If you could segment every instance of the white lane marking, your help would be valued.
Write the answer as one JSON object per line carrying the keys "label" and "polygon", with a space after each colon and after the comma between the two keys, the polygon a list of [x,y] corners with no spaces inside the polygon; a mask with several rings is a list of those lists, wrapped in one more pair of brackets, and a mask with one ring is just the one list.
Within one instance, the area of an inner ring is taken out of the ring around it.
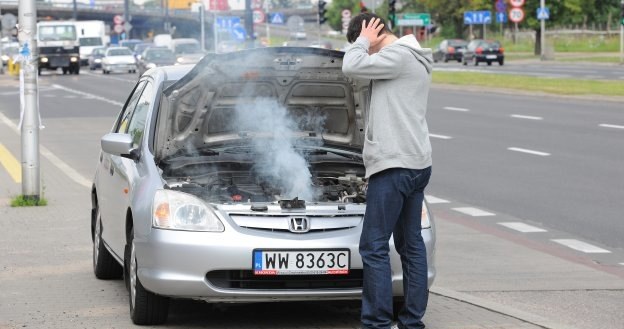
{"label": "white lane marking", "polygon": [[429,136],[432,138],[444,139],[446,140],[453,139],[451,138],[453,137],[444,135],[432,134],[430,132]]}
{"label": "white lane marking", "polygon": [[[619,264],[624,266],[624,263],[619,263]],[[623,78],[624,78],[624,77],[623,76]]]}
{"label": "white lane marking", "polygon": [[116,106],[121,107],[124,105],[123,103],[111,100],[104,97],[99,96],[85,92],[65,87],[61,85],[55,84],[53,84],[52,87],[63,90],[83,96],[88,97],[111,104]]}
{"label": "white lane marking", "polygon": [[544,232],[548,232],[546,230],[520,222],[500,222],[498,224],[517,231],[524,233]]}
{"label": "white lane marking", "polygon": [[432,196],[430,195],[426,195],[425,197],[429,204],[449,203],[450,203],[450,201]]}
{"label": "white lane marking", "polygon": [[466,112],[470,111],[469,110],[469,109],[454,107],[444,107],[443,109],[451,111]]}
{"label": "white lane marking", "polygon": [[[1,91],[0,96],[4,96],[19,95],[21,91],[17,90],[15,91],[2,92]],[[53,90],[53,88],[41,87],[39,87],[38,92],[43,92],[51,90]]]}
{"label": "white lane marking", "polygon": [[581,241],[573,239],[551,239],[555,242],[575,250],[580,251],[586,253],[610,253],[612,252],[601,248]]}
{"label": "white lane marking", "polygon": [[451,208],[454,210],[474,217],[491,216],[495,216],[495,214],[477,208],[471,207],[460,207],[458,208]]}
{"label": "white lane marking", "polygon": [[104,78],[114,80],[126,82],[135,84],[136,83],[138,82],[138,75],[136,80],[120,78],[118,77],[114,77],[109,75],[97,74],[89,72],[85,72],[84,74],[92,76]]}
{"label": "white lane marking", "polygon": [[[83,176],[76,171],[70,166],[62,160],[53,154],[52,152],[42,145],[40,145],[40,153],[49,161],[64,173],[71,179],[80,185],[90,188],[91,186],[91,182]],[[5,114],[0,113],[0,120],[16,133],[20,136],[20,131],[15,123],[14,123],[4,115]]]}
{"label": "white lane marking", "polygon": [[64,98],[69,99],[73,99],[77,98],[77,96],[71,95],[68,95],[64,96]]}
{"label": "white lane marking", "polygon": [[522,119],[535,120],[543,120],[543,118],[542,117],[534,116],[522,115],[516,114],[512,114],[511,117],[516,118]]}
{"label": "white lane marking", "polygon": [[514,147],[509,147],[508,150],[513,151],[524,153],[541,156],[550,156],[551,154],[549,153],[538,151],[520,148]]}
{"label": "white lane marking", "polygon": [[624,126],[620,125],[604,124],[599,124],[600,127],[608,128],[623,129],[624,129]]}

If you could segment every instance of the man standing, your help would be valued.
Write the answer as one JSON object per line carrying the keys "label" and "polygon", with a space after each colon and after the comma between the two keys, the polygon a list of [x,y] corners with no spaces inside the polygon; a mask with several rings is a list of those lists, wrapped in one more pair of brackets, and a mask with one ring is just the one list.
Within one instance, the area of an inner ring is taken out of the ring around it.
{"label": "man standing", "polygon": [[352,45],[345,54],[342,67],[344,74],[351,77],[371,80],[369,108],[366,114],[366,125],[363,158],[368,180],[367,207],[359,247],[364,266],[364,275],[361,322],[365,329],[387,329],[392,327],[393,299],[389,253],[389,239],[393,233],[395,246],[401,258],[403,273],[404,306],[399,313],[398,329],[425,328],[422,321],[428,301],[428,270],[425,246],[421,234],[421,214],[425,188],[431,175],[431,147],[425,118],[433,61],[430,49],[423,49],[412,34],[398,39],[386,26],[382,18],[371,13],[362,13],[352,19],[348,27],[347,39]]}

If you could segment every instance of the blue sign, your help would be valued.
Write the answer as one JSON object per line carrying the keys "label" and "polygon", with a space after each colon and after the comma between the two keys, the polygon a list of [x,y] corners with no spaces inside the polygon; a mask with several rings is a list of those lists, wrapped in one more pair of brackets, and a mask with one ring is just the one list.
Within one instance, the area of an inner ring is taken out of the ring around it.
{"label": "blue sign", "polygon": [[491,12],[487,11],[471,11],[467,12],[464,12],[464,25],[485,24],[491,24],[492,22]]}
{"label": "blue sign", "polygon": [[284,14],[279,12],[274,13],[270,14],[270,18],[269,20],[270,24],[282,25],[285,24]]}
{"label": "blue sign", "polygon": [[496,15],[497,23],[507,23],[507,16],[506,14],[502,12],[498,12]]}
{"label": "blue sign", "polygon": [[242,25],[238,24],[233,27],[231,31],[231,34],[234,40],[242,42],[246,40],[246,36],[247,36],[245,28]]}
{"label": "blue sign", "polygon": [[507,6],[505,2],[506,1],[501,0],[497,0],[495,7],[496,7],[496,11],[499,13],[503,13],[507,11]]}
{"label": "blue sign", "polygon": [[545,7],[541,8],[537,8],[537,19],[540,20],[548,20],[550,16],[549,8]]}
{"label": "blue sign", "polygon": [[231,29],[236,25],[240,25],[241,21],[241,17],[231,16],[217,16],[216,21],[217,29],[222,30],[229,31],[233,30]]}

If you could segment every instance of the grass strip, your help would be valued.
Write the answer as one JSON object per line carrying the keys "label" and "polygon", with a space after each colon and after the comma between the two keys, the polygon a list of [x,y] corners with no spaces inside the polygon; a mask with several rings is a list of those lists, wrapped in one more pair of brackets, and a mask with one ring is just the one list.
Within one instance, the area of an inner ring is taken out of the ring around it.
{"label": "grass strip", "polygon": [[46,206],[47,204],[47,200],[43,197],[38,199],[32,198],[28,198],[22,195],[19,195],[12,199],[10,203],[11,207],[20,207],[41,206]]}
{"label": "grass strip", "polygon": [[618,63],[620,62],[620,58],[615,56],[611,57],[603,56],[598,56],[594,57],[568,57],[570,58],[563,57],[559,58],[555,58],[556,61],[567,62],[586,62],[607,63]]}
{"label": "grass strip", "polygon": [[497,74],[480,73],[470,72],[454,72],[436,71],[433,75],[433,82],[441,84],[481,86],[516,90],[531,91],[535,91],[560,95],[592,95],[615,96],[624,96],[624,81],[585,80],[577,79],[548,78]]}

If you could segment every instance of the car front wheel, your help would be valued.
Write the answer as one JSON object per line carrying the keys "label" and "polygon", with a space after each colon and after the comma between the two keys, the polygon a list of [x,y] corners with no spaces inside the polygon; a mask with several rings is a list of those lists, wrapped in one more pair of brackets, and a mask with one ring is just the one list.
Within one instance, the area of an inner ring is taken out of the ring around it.
{"label": "car front wheel", "polygon": [[[141,325],[151,325],[162,324],[167,320],[169,303],[169,298],[158,295],[146,290],[142,285],[137,274],[137,264],[135,246],[132,240],[129,241],[130,247],[130,253],[129,268],[127,271],[129,275],[129,288],[130,292],[129,297],[131,318],[134,324]],[[130,234],[133,240],[133,230]]]}
{"label": "car front wheel", "polygon": [[102,227],[100,211],[98,206],[95,211],[95,221],[93,239],[93,263],[94,273],[97,278],[105,280],[112,279],[117,279],[122,277],[123,269],[121,265],[117,262],[106,248],[102,239]]}

